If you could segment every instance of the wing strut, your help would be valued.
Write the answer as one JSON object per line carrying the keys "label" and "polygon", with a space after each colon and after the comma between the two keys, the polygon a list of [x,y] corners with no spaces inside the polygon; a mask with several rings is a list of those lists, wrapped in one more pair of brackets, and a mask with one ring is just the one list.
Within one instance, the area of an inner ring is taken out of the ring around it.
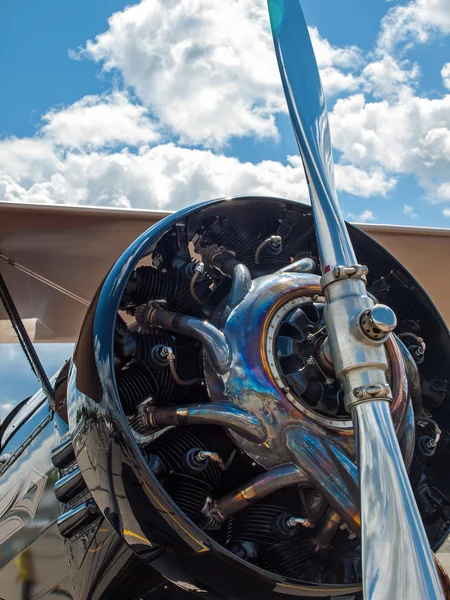
{"label": "wing strut", "polygon": [[21,318],[11,297],[3,277],[0,272],[0,298],[11,322],[13,328],[19,340],[19,342],[25,354],[34,373],[39,381],[44,392],[53,410],[55,405],[54,400],[54,390],[46,374],[42,364],[36,352],[32,342],[25,328]]}
{"label": "wing strut", "polygon": [[20,271],[30,276],[61,293],[86,306],[89,306],[90,303],[86,300],[77,295],[63,287],[57,284],[22,265],[11,259],[4,254],[0,253],[0,259]]}

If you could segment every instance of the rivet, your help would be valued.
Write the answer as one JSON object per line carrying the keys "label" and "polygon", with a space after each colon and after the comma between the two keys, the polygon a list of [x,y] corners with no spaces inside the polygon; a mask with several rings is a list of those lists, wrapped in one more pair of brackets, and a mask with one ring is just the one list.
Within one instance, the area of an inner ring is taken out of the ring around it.
{"label": "rivet", "polygon": [[252,467],[256,467],[256,462],[253,461],[251,464]]}

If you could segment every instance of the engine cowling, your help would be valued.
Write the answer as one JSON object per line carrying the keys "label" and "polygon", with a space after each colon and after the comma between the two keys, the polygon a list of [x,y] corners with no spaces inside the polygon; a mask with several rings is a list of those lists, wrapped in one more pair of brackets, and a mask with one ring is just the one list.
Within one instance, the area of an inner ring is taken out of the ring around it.
{"label": "engine cowling", "polygon": [[[310,206],[272,198],[236,198],[201,204],[169,216],[139,237],[114,265],[90,306],[75,352],[68,393],[69,417],[78,463],[92,495],[109,522],[138,555],[151,562],[163,575],[184,589],[233,598],[276,597],[281,593],[296,596],[329,596],[360,592],[358,484],[352,424],[343,404],[342,391],[327,350],[327,333],[324,324],[319,261]],[[394,398],[390,411],[430,541],[435,550],[446,536],[450,519],[445,463],[448,439],[437,430],[450,427],[444,381],[450,360],[449,333],[429,298],[403,266],[376,242],[355,227],[348,226],[357,257],[369,267],[368,290],[380,302],[393,308],[399,320],[395,335],[386,335],[385,347],[390,366],[388,375]]]}

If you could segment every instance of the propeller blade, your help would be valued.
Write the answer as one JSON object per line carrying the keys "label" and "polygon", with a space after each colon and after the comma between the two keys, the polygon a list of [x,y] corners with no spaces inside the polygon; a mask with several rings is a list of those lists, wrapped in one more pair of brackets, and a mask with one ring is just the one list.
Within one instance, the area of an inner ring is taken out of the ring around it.
{"label": "propeller blade", "polygon": [[357,263],[355,256],[340,209],[335,188],[333,158],[326,103],[318,68],[302,9],[298,0],[268,0],[269,13],[276,55],[289,112],[308,181],[310,197],[313,209],[322,268],[326,273],[327,267],[342,266],[351,266]]}

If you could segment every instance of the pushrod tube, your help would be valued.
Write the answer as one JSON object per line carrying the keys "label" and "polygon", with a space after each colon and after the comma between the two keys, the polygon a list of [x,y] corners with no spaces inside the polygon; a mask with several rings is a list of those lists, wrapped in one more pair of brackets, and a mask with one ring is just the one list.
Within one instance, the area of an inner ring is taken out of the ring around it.
{"label": "pushrod tube", "polygon": [[373,309],[373,300],[367,296],[363,269],[357,267],[356,257],[341,213],[334,184],[332,149],[325,99],[311,42],[299,0],[268,0],[270,19],[278,65],[292,123],[307,177],[323,274],[322,283],[327,304],[324,314],[335,372],[344,385],[346,405],[354,420],[361,499],[361,516],[364,599],[369,600],[383,600],[401,597],[410,600],[443,600],[444,596],[398,444],[389,409],[391,394],[386,379],[387,362],[382,343],[367,342],[354,325],[364,312]]}

